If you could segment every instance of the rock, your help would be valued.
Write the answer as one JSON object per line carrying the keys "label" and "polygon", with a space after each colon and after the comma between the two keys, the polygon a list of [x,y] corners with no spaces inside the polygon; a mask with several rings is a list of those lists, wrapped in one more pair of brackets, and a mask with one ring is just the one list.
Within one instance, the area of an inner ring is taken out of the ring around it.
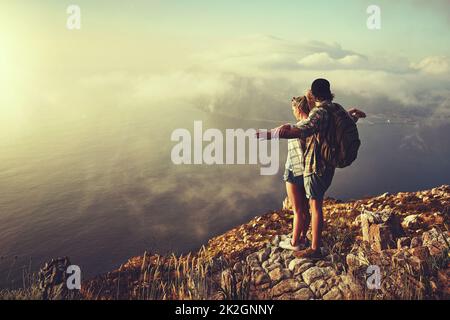
{"label": "rock", "polygon": [[283,269],[279,267],[278,267],[269,272],[269,276],[272,282],[277,283],[280,281],[290,277],[291,276],[289,270]]}
{"label": "rock", "polygon": [[324,275],[322,269],[318,267],[314,267],[310,268],[302,273],[303,280],[304,278],[305,283],[309,285],[315,281],[321,278],[323,278]]}
{"label": "rock", "polygon": [[279,235],[276,235],[272,241],[272,245],[277,247],[277,245],[278,247],[281,240]]}
{"label": "rock", "polygon": [[274,255],[282,252],[283,250],[279,247],[273,247],[272,246],[270,255]]}
{"label": "rock", "polygon": [[404,233],[400,224],[399,219],[391,210],[389,210],[373,213],[366,210],[361,215],[361,224],[363,237],[363,241],[369,242],[373,250],[379,251],[390,248],[395,248],[397,245],[395,239],[404,235]]}
{"label": "rock", "polygon": [[409,248],[411,243],[411,239],[407,237],[403,237],[398,239],[397,240],[397,249],[400,250],[403,248]]}
{"label": "rock", "polygon": [[258,262],[258,252],[255,252],[247,256],[246,261],[250,266],[253,262]]}
{"label": "rock", "polygon": [[252,260],[251,263],[248,264],[252,270],[260,269],[262,268],[258,261],[256,260]]}
{"label": "rock", "polygon": [[428,247],[430,252],[433,256],[441,254],[448,246],[450,242],[450,240],[446,233],[438,231],[435,227],[429,231],[423,233],[422,238],[423,246],[427,246]]}
{"label": "rock", "polygon": [[300,263],[301,259],[296,259],[298,258],[294,259],[289,263],[288,269],[292,272],[293,272],[295,267],[298,265],[300,265]]}
{"label": "rock", "polygon": [[279,263],[281,263],[281,255],[280,253],[276,253],[272,255],[268,260],[270,264]]}
{"label": "rock", "polygon": [[421,220],[420,216],[416,214],[417,215],[410,215],[404,218],[402,225],[405,229],[416,229],[420,227],[421,225]]}
{"label": "rock", "polygon": [[312,292],[309,288],[303,288],[297,291],[292,294],[292,300],[309,300],[314,298],[314,296]]}
{"label": "rock", "polygon": [[229,269],[225,269],[221,274],[221,288],[225,290],[227,292],[231,292],[231,289],[233,285],[233,281],[234,279],[232,271]]}
{"label": "rock", "polygon": [[316,266],[323,268],[326,267],[331,267],[332,265],[333,264],[327,261],[320,261],[316,263]]}
{"label": "rock", "polygon": [[289,268],[289,264],[293,261],[291,260],[294,260],[294,257],[289,257],[285,259],[284,260],[284,266],[285,268]]}
{"label": "rock", "polygon": [[290,301],[299,300],[310,300],[314,298],[314,295],[309,288],[302,288],[295,292],[287,293],[285,293],[278,297],[274,298],[274,300],[286,300]]}
{"label": "rock", "polygon": [[383,194],[376,198],[379,199],[384,199],[391,195],[389,192],[387,192]]}
{"label": "rock", "polygon": [[294,275],[297,276],[303,273],[309,269],[315,266],[313,263],[309,262],[299,265],[296,266],[293,271]]}
{"label": "rock", "polygon": [[313,292],[315,296],[320,297],[321,297],[326,294],[329,290],[328,285],[324,279],[318,279],[310,285],[311,291]]}
{"label": "rock", "polygon": [[342,298],[342,294],[338,288],[336,287],[334,287],[327,293],[323,296],[323,299],[326,300],[341,300]]}
{"label": "rock", "polygon": [[422,247],[418,247],[410,249],[409,251],[412,255],[417,257],[422,261],[428,261],[430,257],[430,253],[428,247],[424,246],[420,246]]}
{"label": "rock", "polygon": [[290,259],[291,261],[294,257],[294,252],[290,250],[284,250],[281,254],[282,259],[285,260],[285,261]]}
{"label": "rock", "polygon": [[277,268],[281,268],[282,270],[283,266],[281,263],[277,262],[273,264],[270,264],[270,262],[266,268],[267,271],[269,272]]}
{"label": "rock", "polygon": [[393,248],[395,244],[395,241],[389,226],[382,224],[375,224],[370,226],[369,233],[369,242],[373,250],[380,252],[386,249]]}
{"label": "rock", "polygon": [[261,285],[266,284],[271,282],[269,275],[265,272],[257,272],[254,276],[254,281],[255,285],[259,286]]}
{"label": "rock", "polygon": [[269,257],[271,253],[271,249],[269,248],[264,248],[258,252],[258,259],[261,263],[267,260]]}
{"label": "rock", "polygon": [[288,267],[288,269],[296,275],[300,274],[304,272],[310,268],[314,266],[315,265],[309,261],[311,260],[307,259],[295,259],[291,261]]}
{"label": "rock", "polygon": [[286,279],[288,280],[283,280],[276,285],[272,288],[272,297],[276,297],[283,295],[281,294],[294,292],[302,288],[306,287],[306,285],[294,279]]}
{"label": "rock", "polygon": [[241,273],[243,269],[243,264],[241,262],[237,262],[233,267],[233,269],[236,273],[237,272]]}

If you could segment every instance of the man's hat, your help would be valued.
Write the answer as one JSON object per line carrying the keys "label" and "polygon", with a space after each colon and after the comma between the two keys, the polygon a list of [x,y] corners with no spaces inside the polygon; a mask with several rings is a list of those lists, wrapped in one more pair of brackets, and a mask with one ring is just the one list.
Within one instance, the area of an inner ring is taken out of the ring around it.
{"label": "man's hat", "polygon": [[330,88],[330,83],[328,80],[324,79],[317,79],[312,83],[311,90],[312,94],[316,97],[323,98],[327,98],[332,96]]}

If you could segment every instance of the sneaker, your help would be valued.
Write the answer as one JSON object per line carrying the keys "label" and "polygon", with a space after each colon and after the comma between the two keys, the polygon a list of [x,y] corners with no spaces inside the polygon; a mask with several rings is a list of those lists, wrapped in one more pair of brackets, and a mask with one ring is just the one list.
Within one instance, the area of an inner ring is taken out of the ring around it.
{"label": "sneaker", "polygon": [[298,258],[308,258],[314,260],[320,260],[322,257],[322,253],[320,249],[318,250],[314,250],[310,247],[306,249],[295,253],[295,257]]}
{"label": "sneaker", "polygon": [[292,240],[290,237],[279,243],[279,247],[286,250],[296,251],[300,251],[305,249],[308,245],[309,247],[309,241],[307,238],[305,242],[301,243],[300,242],[297,246],[293,246],[292,244]]}

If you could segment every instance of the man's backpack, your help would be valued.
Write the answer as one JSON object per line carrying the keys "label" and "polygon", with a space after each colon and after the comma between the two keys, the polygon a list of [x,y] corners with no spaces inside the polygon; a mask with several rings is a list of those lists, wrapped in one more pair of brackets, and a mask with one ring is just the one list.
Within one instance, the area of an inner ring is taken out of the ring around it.
{"label": "man's backpack", "polygon": [[344,168],[351,165],[356,160],[361,142],[359,138],[358,130],[356,124],[344,108],[340,105],[336,103],[331,103],[323,106],[328,112],[330,117],[329,126],[327,132],[321,141],[321,155],[328,164],[336,168]]}

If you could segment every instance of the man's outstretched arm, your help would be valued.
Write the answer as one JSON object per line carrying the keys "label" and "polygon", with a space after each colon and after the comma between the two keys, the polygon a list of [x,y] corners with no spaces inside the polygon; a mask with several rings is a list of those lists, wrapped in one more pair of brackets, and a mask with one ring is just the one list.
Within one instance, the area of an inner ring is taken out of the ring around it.
{"label": "man's outstretched arm", "polygon": [[279,128],[279,137],[282,139],[294,139],[298,138],[303,139],[308,137],[320,131],[321,124],[327,116],[327,111],[322,108],[317,108],[312,110],[308,118],[293,126],[287,125],[283,126]]}
{"label": "man's outstretched arm", "polygon": [[[315,109],[316,111],[314,113],[312,112],[309,118],[298,123],[298,124],[291,126],[283,126],[278,129],[280,138],[285,139],[306,138],[316,133],[320,130],[320,124],[323,120],[328,114],[322,109]],[[355,123],[361,118],[365,118],[366,114],[362,111],[355,108],[353,108],[347,111],[349,115]]]}

